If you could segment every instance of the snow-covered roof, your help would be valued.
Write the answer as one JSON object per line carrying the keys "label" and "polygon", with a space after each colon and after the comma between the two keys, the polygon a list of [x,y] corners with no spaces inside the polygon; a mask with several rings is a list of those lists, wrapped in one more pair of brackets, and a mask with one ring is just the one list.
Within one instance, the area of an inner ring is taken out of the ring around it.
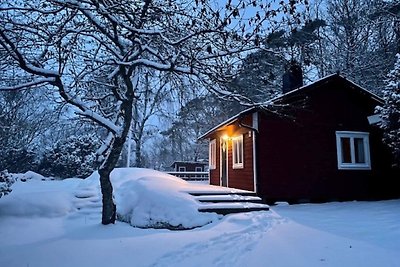
{"label": "snow-covered roof", "polygon": [[[370,96],[374,100],[382,104],[384,103],[384,100],[380,97],[352,81],[348,79],[342,75],[336,73],[324,77],[315,81],[311,83],[298,88],[276,97],[269,101],[272,105],[273,104],[290,96],[300,92],[306,89],[316,87],[328,82],[332,79],[336,77],[341,79],[349,83],[356,88]],[[247,109],[235,115],[212,128],[197,138],[200,139],[206,138],[209,134],[222,127],[230,124],[236,121],[240,117],[244,115],[252,112],[261,108],[258,105]]]}
{"label": "snow-covered roof", "polygon": [[208,131],[200,136],[198,139],[202,139],[206,137],[208,135],[213,132],[217,129],[226,125],[228,125],[232,123],[237,120],[237,119],[243,115],[247,114],[256,109],[256,107],[253,107],[246,109],[226,120],[216,126],[212,128]]}
{"label": "snow-covered roof", "polygon": [[348,79],[344,76],[340,74],[336,73],[324,77],[315,81],[311,83],[298,88],[290,91],[275,98],[271,100],[272,103],[285,98],[291,95],[293,95],[302,91],[305,89],[319,86],[319,85],[330,81],[331,79],[336,77],[344,80],[349,83],[356,88],[365,93],[366,93],[372,98],[377,101],[384,104],[384,100],[380,97],[366,89],[360,85]]}
{"label": "snow-covered roof", "polygon": [[191,164],[204,165],[208,165],[208,161],[175,161],[169,166],[171,167],[176,164]]}

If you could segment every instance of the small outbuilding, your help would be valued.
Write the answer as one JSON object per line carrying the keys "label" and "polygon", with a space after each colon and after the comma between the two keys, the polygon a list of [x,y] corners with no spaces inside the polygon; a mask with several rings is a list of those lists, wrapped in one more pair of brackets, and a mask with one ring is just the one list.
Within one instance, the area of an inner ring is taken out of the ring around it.
{"label": "small outbuilding", "polygon": [[376,106],[384,104],[382,99],[342,76],[338,74],[333,74],[308,85],[295,89],[286,87],[283,95],[273,100],[269,109],[255,107],[245,110],[213,128],[199,138],[209,139],[209,154],[210,184],[252,191],[269,202],[281,200],[290,202],[377,199],[399,197],[400,173],[398,169],[393,169],[391,154],[388,147],[382,142],[382,132],[376,123],[379,121],[374,113]]}
{"label": "small outbuilding", "polygon": [[208,170],[208,162],[192,161],[176,161],[172,163],[170,167],[171,170],[177,172],[204,172]]}

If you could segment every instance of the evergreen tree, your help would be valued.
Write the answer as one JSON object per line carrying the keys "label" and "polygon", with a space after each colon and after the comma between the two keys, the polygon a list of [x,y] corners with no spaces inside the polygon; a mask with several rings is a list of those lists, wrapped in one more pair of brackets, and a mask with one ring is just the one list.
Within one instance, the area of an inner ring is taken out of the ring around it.
{"label": "evergreen tree", "polygon": [[318,30],[326,25],[325,21],[320,19],[309,19],[303,23],[295,22],[288,20],[285,25],[270,33],[264,37],[259,49],[247,55],[243,61],[237,74],[227,86],[233,93],[240,93],[246,96],[254,103],[264,103],[282,93],[282,76],[285,71],[292,62],[296,62],[305,68],[310,67],[310,65],[318,65],[320,60],[316,55],[315,48],[317,41],[319,41]]}
{"label": "evergreen tree", "polygon": [[261,102],[265,102],[281,93],[281,89],[284,60],[282,56],[276,53],[266,50],[259,49],[259,50],[248,55],[245,59],[239,73],[227,86],[236,93],[241,93],[245,95],[253,101],[257,103]]}
{"label": "evergreen tree", "polygon": [[378,111],[382,120],[381,127],[384,131],[384,135],[383,139],[386,144],[390,147],[393,153],[395,160],[395,165],[400,166],[400,54],[397,54],[397,59],[393,70],[389,73],[387,81],[387,85],[384,90],[384,94],[385,106],[378,108]]}
{"label": "evergreen tree", "polygon": [[83,178],[91,174],[97,167],[96,156],[95,151],[100,141],[92,135],[84,135],[82,136],[72,136],[64,140],[62,140],[56,143],[53,148],[49,149],[44,155],[39,168],[39,172],[44,175],[63,178],[72,177],[79,177]]}

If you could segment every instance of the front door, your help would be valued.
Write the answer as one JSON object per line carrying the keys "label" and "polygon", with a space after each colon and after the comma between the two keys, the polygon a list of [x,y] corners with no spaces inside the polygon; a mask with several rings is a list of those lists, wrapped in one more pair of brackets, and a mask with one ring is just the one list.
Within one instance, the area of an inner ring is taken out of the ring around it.
{"label": "front door", "polygon": [[221,159],[220,164],[221,164],[220,168],[221,172],[221,186],[227,187],[228,186],[227,181],[228,171],[227,167],[228,149],[228,144],[227,140],[221,139],[221,146],[220,150],[221,152]]}

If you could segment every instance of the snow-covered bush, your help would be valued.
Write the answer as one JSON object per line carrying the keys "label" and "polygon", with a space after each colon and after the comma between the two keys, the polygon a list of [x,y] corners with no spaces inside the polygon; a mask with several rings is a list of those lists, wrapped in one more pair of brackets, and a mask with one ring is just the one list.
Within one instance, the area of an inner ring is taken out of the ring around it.
{"label": "snow-covered bush", "polygon": [[36,170],[38,163],[38,158],[36,153],[30,149],[22,148],[19,149],[7,147],[0,147],[0,170],[4,170],[6,169],[12,173],[20,173],[25,172],[31,170]]}
{"label": "snow-covered bush", "polygon": [[15,180],[12,174],[8,173],[8,171],[6,170],[0,172],[0,198],[5,195],[9,194],[12,191],[11,186],[15,181]]}
{"label": "snow-covered bush", "polygon": [[46,151],[42,159],[39,169],[40,173],[46,176],[51,176],[63,178],[72,177],[86,177],[92,173],[96,169],[98,164],[96,160],[95,152],[99,143],[97,138],[92,135],[85,135],[81,136],[72,136],[64,140],[55,143],[54,147]]}
{"label": "snow-covered bush", "polygon": [[[128,223],[134,227],[145,228],[158,228],[178,230],[189,229],[200,227],[218,220],[221,217],[215,213],[203,213],[198,211],[199,203],[189,194],[185,192],[194,186],[179,178],[160,172],[154,170],[137,168],[115,168],[111,174],[111,181],[113,186],[115,201],[117,205],[117,216],[118,220]],[[89,197],[101,199],[99,176],[97,171],[90,176],[82,181],[74,194],[81,198]]]}
{"label": "snow-covered bush", "polygon": [[396,54],[397,59],[395,63],[394,69],[388,74],[387,85],[384,90],[384,97],[385,103],[383,107],[378,107],[377,111],[381,118],[381,127],[384,131],[383,141],[390,147],[394,156],[396,166],[400,166],[400,54]]}

